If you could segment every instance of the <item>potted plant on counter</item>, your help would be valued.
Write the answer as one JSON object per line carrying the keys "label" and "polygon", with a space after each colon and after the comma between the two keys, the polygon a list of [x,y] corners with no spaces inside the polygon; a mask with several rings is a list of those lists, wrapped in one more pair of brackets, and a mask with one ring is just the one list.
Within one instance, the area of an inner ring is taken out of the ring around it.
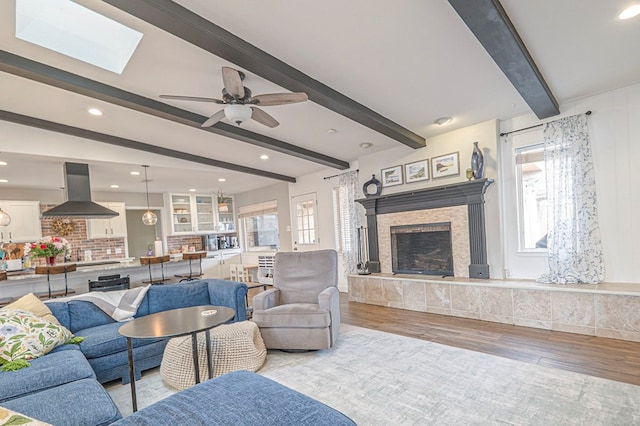
{"label": "potted plant on counter", "polygon": [[58,254],[67,252],[70,248],[69,242],[64,238],[53,236],[47,236],[49,237],[44,237],[36,242],[28,244],[25,244],[25,255],[29,255],[31,257],[42,257],[46,259],[47,266],[51,266],[55,265],[55,259]]}

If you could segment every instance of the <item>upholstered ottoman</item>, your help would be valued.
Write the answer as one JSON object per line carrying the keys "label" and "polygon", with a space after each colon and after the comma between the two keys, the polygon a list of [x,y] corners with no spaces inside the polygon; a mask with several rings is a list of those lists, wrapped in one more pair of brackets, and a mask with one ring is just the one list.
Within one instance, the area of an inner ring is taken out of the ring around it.
{"label": "upholstered ottoman", "polygon": [[113,424],[113,426],[173,426],[177,425],[236,426],[282,426],[286,425],[307,426],[355,426],[354,422],[345,415],[321,402],[255,373],[244,371],[235,371],[202,383],[163,399]]}
{"label": "upholstered ottoman", "polygon": [[[245,370],[255,372],[263,365],[266,358],[266,347],[256,324],[248,320],[236,323],[222,325],[210,330],[213,371],[213,378],[237,370]],[[191,336],[186,336],[171,339],[166,346],[160,368],[160,372],[164,382],[171,387],[181,390],[193,386],[195,382]],[[198,356],[201,380],[208,378],[208,373],[206,355],[206,341],[204,333],[198,333]]]}

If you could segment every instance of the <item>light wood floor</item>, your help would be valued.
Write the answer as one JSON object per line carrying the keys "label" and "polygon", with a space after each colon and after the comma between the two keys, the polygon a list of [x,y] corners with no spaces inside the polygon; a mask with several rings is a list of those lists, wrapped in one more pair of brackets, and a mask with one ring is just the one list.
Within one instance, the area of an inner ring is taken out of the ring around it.
{"label": "light wood floor", "polygon": [[513,359],[549,367],[572,371],[622,382],[640,385],[640,343],[531,328],[514,326],[496,323],[384,307],[353,302],[349,302],[347,294],[341,292],[341,307],[342,323],[378,330]]}

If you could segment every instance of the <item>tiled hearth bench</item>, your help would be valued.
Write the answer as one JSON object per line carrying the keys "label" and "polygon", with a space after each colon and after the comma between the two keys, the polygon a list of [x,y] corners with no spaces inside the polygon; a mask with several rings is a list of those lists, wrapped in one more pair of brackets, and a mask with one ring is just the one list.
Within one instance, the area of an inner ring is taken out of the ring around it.
{"label": "tiled hearth bench", "polygon": [[408,275],[373,274],[369,275],[352,275],[348,277],[350,301],[424,312],[553,330],[640,342],[640,284],[622,284],[607,283],[599,284],[561,285],[543,284],[532,281],[498,280],[484,280],[450,277],[445,278]]}

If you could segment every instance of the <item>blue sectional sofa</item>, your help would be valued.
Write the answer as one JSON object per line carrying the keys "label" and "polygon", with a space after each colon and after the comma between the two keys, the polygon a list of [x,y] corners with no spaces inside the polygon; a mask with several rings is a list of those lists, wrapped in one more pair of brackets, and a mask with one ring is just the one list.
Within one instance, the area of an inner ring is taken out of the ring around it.
{"label": "blue sectional sofa", "polygon": [[[125,383],[129,382],[128,361],[126,339],[117,332],[122,323],[117,322],[90,302],[72,300],[58,302],[54,300],[46,304],[60,322],[77,336],[85,337],[80,345],[63,345],[46,355],[32,361],[30,367],[13,372],[0,373],[0,405],[7,408],[55,425],[107,425],[121,418],[121,414],[101,384],[118,379]],[[246,319],[245,297],[247,292],[246,284],[222,280],[202,280],[173,285],[155,285],[151,286],[138,309],[136,317],[177,308],[204,305],[228,306],[237,313],[232,322]],[[167,339],[133,339],[136,379],[140,377],[140,372],[160,365]]]}

